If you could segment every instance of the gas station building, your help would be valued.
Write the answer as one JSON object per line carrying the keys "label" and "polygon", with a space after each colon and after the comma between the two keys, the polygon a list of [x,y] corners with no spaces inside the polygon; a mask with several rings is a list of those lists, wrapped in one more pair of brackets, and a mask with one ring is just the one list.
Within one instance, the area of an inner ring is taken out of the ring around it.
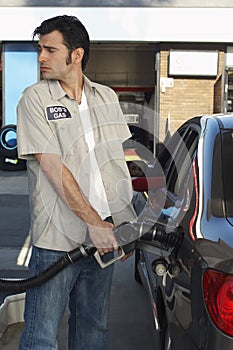
{"label": "gas station building", "polygon": [[57,1],[23,0],[19,2],[15,0],[2,0],[0,11],[0,41],[2,45],[2,57],[3,67],[0,79],[2,92],[2,125],[16,124],[16,105],[23,89],[40,79],[36,53],[31,40],[32,31],[45,19],[61,14],[75,15],[84,23],[90,35],[91,43],[91,55],[85,73],[90,79],[110,86],[116,91],[129,124],[136,125],[153,135],[147,146],[153,149],[154,137],[163,140],[167,131],[174,132],[176,128],[186,120],[195,115],[233,111],[233,37],[231,24],[233,13],[231,0],[220,1],[212,0],[205,2],[198,0],[174,0],[171,6],[158,0],[151,1],[141,0],[133,7],[134,1],[100,1],[97,6],[94,1],[81,1],[75,6],[75,0],[65,1]]}

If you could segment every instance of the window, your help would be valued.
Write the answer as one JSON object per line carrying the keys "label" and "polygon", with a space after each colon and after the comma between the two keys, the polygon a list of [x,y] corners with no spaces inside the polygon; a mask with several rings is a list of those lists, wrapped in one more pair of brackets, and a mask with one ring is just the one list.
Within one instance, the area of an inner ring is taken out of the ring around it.
{"label": "window", "polygon": [[217,217],[224,217],[233,218],[233,187],[232,183],[233,175],[233,168],[231,165],[233,162],[233,130],[225,129],[215,137],[213,158],[212,173],[211,200],[211,204],[212,214]]}

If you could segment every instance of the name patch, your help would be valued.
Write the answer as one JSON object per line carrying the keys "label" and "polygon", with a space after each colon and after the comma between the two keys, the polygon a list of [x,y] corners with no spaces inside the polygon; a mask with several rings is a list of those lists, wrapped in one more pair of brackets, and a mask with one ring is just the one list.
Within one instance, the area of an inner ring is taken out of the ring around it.
{"label": "name patch", "polygon": [[69,111],[66,107],[62,106],[49,106],[45,108],[46,116],[46,117],[48,121],[60,120],[63,119],[72,118],[72,117]]}

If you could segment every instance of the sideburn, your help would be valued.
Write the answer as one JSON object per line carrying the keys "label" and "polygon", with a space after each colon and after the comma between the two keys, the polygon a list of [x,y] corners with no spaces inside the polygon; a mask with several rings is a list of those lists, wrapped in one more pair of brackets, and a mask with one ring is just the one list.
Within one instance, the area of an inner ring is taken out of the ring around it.
{"label": "sideburn", "polygon": [[70,65],[72,61],[71,54],[72,56],[72,51],[69,51],[68,55],[66,59],[66,65]]}

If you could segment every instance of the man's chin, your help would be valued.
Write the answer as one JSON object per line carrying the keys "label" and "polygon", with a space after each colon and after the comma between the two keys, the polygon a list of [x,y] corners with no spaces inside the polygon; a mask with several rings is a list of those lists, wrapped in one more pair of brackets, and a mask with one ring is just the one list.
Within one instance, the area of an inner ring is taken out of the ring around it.
{"label": "man's chin", "polygon": [[41,77],[44,79],[50,79],[51,80],[55,79],[52,75],[52,74],[45,72],[41,72]]}

